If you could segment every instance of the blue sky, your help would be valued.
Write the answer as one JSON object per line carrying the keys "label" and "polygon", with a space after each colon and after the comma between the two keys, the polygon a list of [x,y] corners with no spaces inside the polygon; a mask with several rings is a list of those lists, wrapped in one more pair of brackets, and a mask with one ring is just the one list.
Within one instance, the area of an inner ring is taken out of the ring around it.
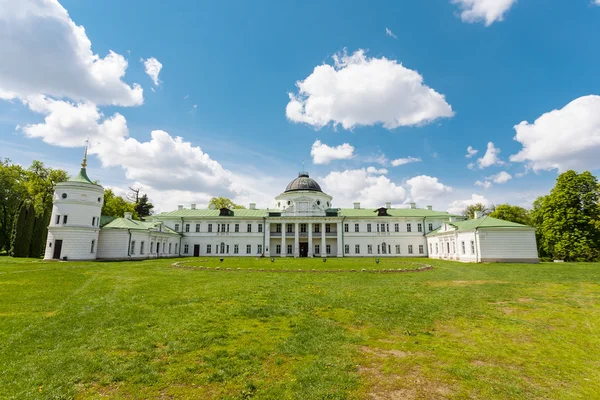
{"label": "blue sky", "polygon": [[[0,155],[27,166],[34,158],[75,173],[79,165],[84,139],[91,135],[90,176],[120,191],[133,184],[145,190],[162,210],[193,202],[204,205],[211,195],[226,195],[244,203],[254,201],[265,208],[303,166],[334,196],[334,206],[349,206],[354,199],[375,207],[387,200],[399,205],[413,200],[442,209],[456,209],[476,200],[491,203],[509,202],[526,206],[551,188],[558,172],[569,168],[598,171],[600,146],[599,53],[600,7],[589,0],[554,1],[530,0],[498,0],[492,9],[465,0],[393,1],[216,2],[102,1],[61,0],[60,4],[31,0],[0,15],[0,89]],[[77,73],[81,59],[65,50],[79,37],[69,25],[84,27],[93,53],[103,60],[111,50],[128,62],[122,77],[109,67],[98,80],[110,79],[115,90],[107,90]],[[332,104],[294,116],[286,113],[291,94],[301,96],[296,83],[313,76],[315,92],[303,93],[302,101],[329,99]],[[162,63],[157,86],[146,73],[142,61],[152,57]],[[337,79],[332,93],[314,68],[329,64],[329,75]],[[331,148],[320,148],[328,164],[316,164],[310,150],[316,140]],[[97,128],[117,113],[124,119],[119,128]],[[402,81],[417,72],[423,80],[414,91]],[[86,117],[80,109],[62,110],[61,103],[88,105]],[[499,153],[479,163],[491,141]],[[392,160],[410,157],[422,160],[393,167]],[[17,25],[37,27],[7,38]],[[387,116],[411,121],[390,127]],[[342,57],[348,55],[344,65],[333,67],[333,56]],[[164,131],[163,140],[151,141],[151,131]],[[515,126],[523,121],[520,141],[515,140]],[[341,115],[359,122],[345,128]],[[136,83],[143,89],[143,100],[133,91]],[[312,123],[314,115],[326,116],[324,123]],[[479,152],[466,159],[468,145]],[[92,109],[102,114],[97,118],[89,116]],[[375,107],[372,99],[387,99]],[[190,145],[174,143],[177,136]],[[23,57],[12,58],[16,47]],[[362,59],[352,59],[362,49]],[[121,134],[125,141],[112,141]],[[526,148],[521,157],[510,159]],[[334,147],[346,144],[345,151]]]}

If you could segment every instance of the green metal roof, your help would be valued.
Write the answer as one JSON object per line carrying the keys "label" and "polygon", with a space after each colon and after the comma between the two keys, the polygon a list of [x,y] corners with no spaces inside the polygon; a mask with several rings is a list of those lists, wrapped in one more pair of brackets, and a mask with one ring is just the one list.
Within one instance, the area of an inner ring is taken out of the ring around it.
{"label": "green metal roof", "polygon": [[[168,212],[164,212],[157,215],[159,217],[170,217],[187,218],[204,217],[227,218],[225,217],[220,217],[220,210],[216,209],[215,210],[209,209],[184,209]],[[257,209],[253,210],[247,209],[233,209],[233,217],[256,217],[261,218],[267,216],[267,210],[263,210]]]}
{"label": "green metal roof", "polygon": [[[471,219],[463,221],[452,221],[454,222],[445,221],[445,223],[455,227],[457,231],[468,231],[476,229],[487,228],[528,228],[533,229],[532,227],[525,225],[495,218],[487,216],[476,219]],[[441,227],[429,233],[427,235],[438,233]]]}
{"label": "green metal roof", "polygon": [[[410,217],[433,218],[447,218],[455,215],[442,211],[424,209],[398,208],[387,209],[388,216],[397,217]],[[339,216],[352,217],[377,217],[377,209],[369,208],[362,208],[358,209],[350,208],[348,209],[340,209]]]}
{"label": "green metal roof", "polygon": [[[103,227],[103,229],[122,229],[139,230],[146,231],[158,229],[161,224],[160,222],[150,222],[133,220],[125,218],[116,218],[110,222]],[[166,226],[163,225],[162,232],[166,233],[179,234]]]}
{"label": "green metal roof", "polygon": [[110,216],[101,216],[100,219],[100,227],[103,227],[117,218],[118,217]]}
{"label": "green metal roof", "polygon": [[80,170],[79,174],[75,177],[68,180],[68,182],[75,182],[91,184],[96,186],[100,186],[91,181],[87,175],[85,166],[84,168],[83,166]]}

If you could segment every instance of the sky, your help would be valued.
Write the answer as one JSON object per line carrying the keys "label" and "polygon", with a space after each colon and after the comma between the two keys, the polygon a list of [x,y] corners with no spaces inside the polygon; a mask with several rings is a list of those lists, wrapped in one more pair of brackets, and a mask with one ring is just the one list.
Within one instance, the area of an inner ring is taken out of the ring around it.
{"label": "sky", "polygon": [[159,212],[175,209],[177,205],[206,205],[212,196],[226,196],[245,206],[254,201],[260,209],[274,206],[274,199],[303,168],[333,197],[333,207],[351,207],[356,200],[364,207],[379,207],[390,201],[394,207],[404,207],[411,202],[457,213],[471,203],[497,204],[508,203],[526,207],[553,187],[557,174],[569,169],[600,171],[600,0],[556,0],[300,1],[164,2],[160,1],[0,0],[0,156],[28,167],[34,159],[76,175],[89,138],[88,176],[121,194],[133,186],[148,194]]}

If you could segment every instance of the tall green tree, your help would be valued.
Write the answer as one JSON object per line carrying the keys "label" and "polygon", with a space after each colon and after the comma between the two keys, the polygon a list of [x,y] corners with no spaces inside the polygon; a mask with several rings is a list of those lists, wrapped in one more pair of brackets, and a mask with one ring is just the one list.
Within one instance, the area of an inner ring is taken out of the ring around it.
{"label": "tall green tree", "polygon": [[588,261],[597,259],[600,255],[600,188],[596,177],[588,171],[579,174],[574,171],[570,170],[558,176],[555,187],[551,191],[549,195],[538,198],[534,204],[532,215],[532,220],[538,231],[539,246],[543,253],[555,259],[563,259],[569,261]]}
{"label": "tall green tree", "polygon": [[11,240],[11,244],[10,255],[14,257],[28,257],[30,248],[33,229],[35,218],[35,211],[32,201],[26,200],[21,203],[19,211],[15,218]]}
{"label": "tall green tree", "polygon": [[214,205],[216,209],[226,208],[231,209],[245,209],[245,207],[241,205],[236,204],[230,199],[226,197],[214,197],[209,201],[209,205]]}
{"label": "tall green tree", "polygon": [[137,203],[135,205],[135,209],[139,217],[143,219],[143,218],[148,217],[152,215],[154,206],[153,205],[149,200],[147,195],[143,194],[142,196],[138,197]]}
{"label": "tall green tree", "polygon": [[463,210],[462,215],[467,217],[471,219],[473,219],[475,214],[475,211],[481,211],[483,216],[489,215],[495,209],[495,205],[490,208],[486,207],[483,203],[477,203],[475,204],[469,205]]}
{"label": "tall green tree", "polygon": [[497,206],[496,206],[495,210],[488,215],[491,217],[496,218],[508,221],[522,224],[527,225],[531,225],[531,218],[528,210],[522,207],[510,205],[511,204],[502,204]]}
{"label": "tall green tree", "polygon": [[15,216],[18,213],[20,204],[28,197],[28,193],[26,185],[27,176],[24,169],[18,165],[12,164],[9,159],[0,160],[0,253],[6,251],[10,251],[11,238]]}
{"label": "tall green tree", "polygon": [[48,226],[50,222],[51,212],[51,208],[47,207],[42,214],[36,214],[33,229],[29,253],[29,257],[36,258],[42,256],[44,253],[48,230]]}
{"label": "tall green tree", "polygon": [[111,216],[120,218],[124,216],[125,212],[131,212],[134,219],[140,219],[135,208],[135,204],[133,204],[127,201],[122,197],[117,195],[110,189],[105,189],[104,197],[104,201],[101,213],[101,215],[106,216]]}

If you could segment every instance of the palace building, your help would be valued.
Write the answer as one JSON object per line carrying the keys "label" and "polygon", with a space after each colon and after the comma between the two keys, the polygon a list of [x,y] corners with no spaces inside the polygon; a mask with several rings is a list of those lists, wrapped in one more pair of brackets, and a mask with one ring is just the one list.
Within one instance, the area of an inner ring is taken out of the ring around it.
{"label": "palace building", "polygon": [[238,256],[273,257],[425,257],[471,262],[493,261],[538,262],[534,229],[527,226],[478,215],[476,219],[468,220],[464,217],[434,210],[429,206],[418,208],[414,202],[407,208],[392,208],[390,202],[378,208],[363,208],[355,202],[353,208],[334,208],[331,196],[323,192],[318,183],[304,171],[290,182],[282,193],[276,197],[276,207],[272,209],[257,209],[253,202],[247,209],[229,209],[199,208],[194,204],[150,217],[148,221],[136,221],[129,213],[120,218],[101,216],[104,189],[90,180],[86,172],[85,156],[80,173],[69,181],[57,184],[44,259],[79,260],[112,259],[142,259],[164,257],[234,257]]}

